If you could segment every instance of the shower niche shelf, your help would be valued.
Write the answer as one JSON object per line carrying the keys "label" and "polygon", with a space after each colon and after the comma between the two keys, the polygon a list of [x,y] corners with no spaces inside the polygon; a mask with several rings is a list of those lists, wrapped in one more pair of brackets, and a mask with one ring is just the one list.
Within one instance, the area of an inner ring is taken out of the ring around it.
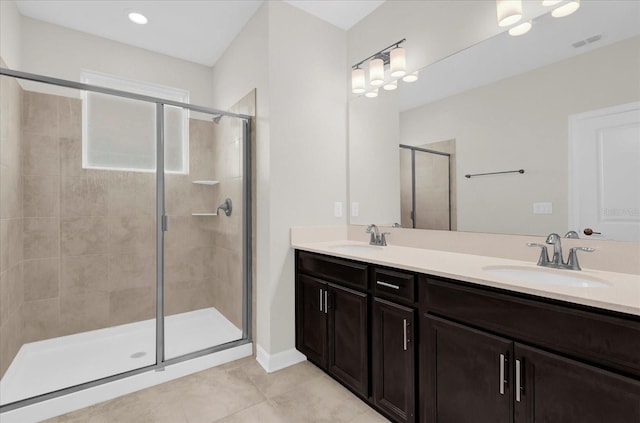
{"label": "shower niche shelf", "polygon": [[192,216],[216,216],[219,214],[217,213],[192,213]]}
{"label": "shower niche shelf", "polygon": [[215,180],[196,180],[191,182],[194,184],[201,185],[209,185],[211,186],[219,184],[219,181]]}

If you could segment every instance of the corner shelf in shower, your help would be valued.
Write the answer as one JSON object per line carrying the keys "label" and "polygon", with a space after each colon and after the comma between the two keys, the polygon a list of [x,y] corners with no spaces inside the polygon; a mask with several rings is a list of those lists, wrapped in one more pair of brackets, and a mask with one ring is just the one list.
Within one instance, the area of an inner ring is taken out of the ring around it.
{"label": "corner shelf in shower", "polygon": [[192,213],[192,216],[216,216],[219,214],[215,213]]}
{"label": "corner shelf in shower", "polygon": [[192,181],[193,184],[204,185],[211,185],[211,186],[219,184],[219,181],[215,180],[195,180],[197,181]]}

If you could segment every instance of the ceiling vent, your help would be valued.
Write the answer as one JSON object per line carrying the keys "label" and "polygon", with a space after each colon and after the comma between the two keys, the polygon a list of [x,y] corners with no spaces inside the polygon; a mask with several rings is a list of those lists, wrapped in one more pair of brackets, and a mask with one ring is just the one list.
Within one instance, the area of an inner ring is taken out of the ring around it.
{"label": "ceiling vent", "polygon": [[602,37],[601,33],[600,35],[595,35],[583,40],[574,43],[571,45],[575,48],[579,48],[588,44],[590,44],[599,41]]}

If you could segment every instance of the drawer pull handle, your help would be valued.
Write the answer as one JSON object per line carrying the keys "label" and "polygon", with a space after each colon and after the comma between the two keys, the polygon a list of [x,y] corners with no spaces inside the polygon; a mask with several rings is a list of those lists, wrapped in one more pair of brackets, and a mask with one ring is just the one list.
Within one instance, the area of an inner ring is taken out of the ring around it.
{"label": "drawer pull handle", "polygon": [[519,402],[521,401],[521,364],[520,360],[516,360],[515,362],[516,372],[515,376],[516,380],[516,388],[515,386],[516,392],[516,401]]}
{"label": "drawer pull handle", "polygon": [[501,395],[504,395],[505,389],[505,356],[504,354],[500,354],[499,371],[499,376],[500,380],[499,391]]}
{"label": "drawer pull handle", "polygon": [[395,285],[380,281],[376,281],[376,284],[386,287],[398,290],[400,289],[400,286]]}

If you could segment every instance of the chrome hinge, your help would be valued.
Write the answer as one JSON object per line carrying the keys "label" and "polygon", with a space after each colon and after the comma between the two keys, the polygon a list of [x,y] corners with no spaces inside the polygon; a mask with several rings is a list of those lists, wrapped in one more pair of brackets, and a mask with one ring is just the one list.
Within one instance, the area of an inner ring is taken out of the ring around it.
{"label": "chrome hinge", "polygon": [[168,219],[167,215],[163,215],[162,218],[162,231],[165,232],[168,230]]}

